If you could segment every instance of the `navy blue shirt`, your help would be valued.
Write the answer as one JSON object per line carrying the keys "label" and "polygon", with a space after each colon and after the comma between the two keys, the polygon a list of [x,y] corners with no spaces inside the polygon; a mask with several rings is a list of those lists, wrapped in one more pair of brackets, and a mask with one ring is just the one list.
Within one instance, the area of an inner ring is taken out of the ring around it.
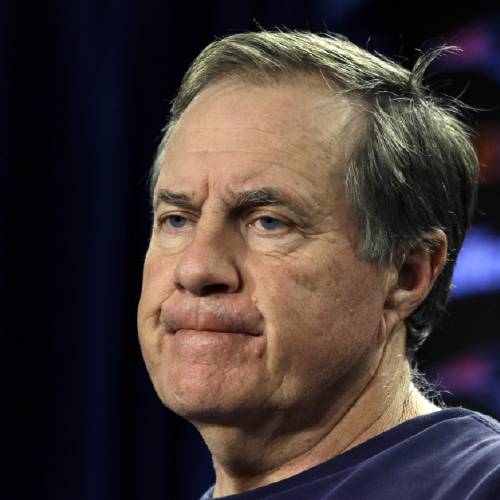
{"label": "navy blue shirt", "polygon": [[[500,424],[494,420],[481,414],[460,408],[452,408],[415,418],[405,422],[367,441],[328,461],[289,478],[243,493],[219,498],[226,500],[254,500],[259,499],[286,500],[355,500],[374,499],[435,500],[439,499],[460,500],[500,500]],[[211,498],[213,487],[201,499],[206,500]]]}

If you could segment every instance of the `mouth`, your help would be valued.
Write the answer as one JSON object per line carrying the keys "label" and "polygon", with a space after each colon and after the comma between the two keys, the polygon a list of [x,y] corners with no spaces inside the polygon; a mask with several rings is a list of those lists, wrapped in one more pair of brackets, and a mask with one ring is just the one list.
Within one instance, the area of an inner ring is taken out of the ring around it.
{"label": "mouth", "polygon": [[211,329],[207,330],[179,328],[173,334],[163,334],[158,340],[158,351],[177,366],[205,367],[209,366],[213,369],[227,371],[229,367],[239,366],[246,363],[252,362],[263,357],[266,349],[265,337],[241,332],[224,331]]}
{"label": "mouth", "polygon": [[239,326],[233,324],[233,325],[209,326],[197,325],[194,327],[191,325],[181,325],[177,328],[167,333],[174,335],[185,334],[190,334],[194,335],[197,334],[204,335],[202,334],[213,335],[235,335],[258,336],[263,334],[254,330],[250,330],[243,325]]}
{"label": "mouth", "polygon": [[175,335],[188,332],[194,333],[219,334],[240,334],[250,336],[259,336],[263,334],[262,321],[262,317],[259,312],[248,308],[238,308],[225,306],[211,307],[198,304],[186,306],[186,305],[175,307],[162,307],[160,321],[162,328],[166,334]]}
{"label": "mouth", "polygon": [[237,335],[258,336],[262,334],[258,333],[249,332],[241,330],[237,331],[223,329],[195,328],[180,328],[171,333],[174,335],[191,334],[203,334],[226,335]]}

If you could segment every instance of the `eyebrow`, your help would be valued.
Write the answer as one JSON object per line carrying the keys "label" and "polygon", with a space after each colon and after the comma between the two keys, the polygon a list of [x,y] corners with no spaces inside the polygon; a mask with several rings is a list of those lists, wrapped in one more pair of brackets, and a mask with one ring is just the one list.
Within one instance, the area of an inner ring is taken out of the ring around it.
{"label": "eyebrow", "polygon": [[280,205],[302,216],[306,216],[306,210],[298,200],[296,200],[280,190],[268,187],[241,192],[233,194],[233,204],[235,208],[243,209],[261,206],[272,205]]}
{"label": "eyebrow", "polygon": [[184,208],[194,208],[194,204],[191,198],[187,194],[178,192],[174,192],[166,189],[160,189],[157,193],[154,203],[154,211],[156,211],[158,207],[161,203],[169,205],[173,205],[178,206]]}
{"label": "eyebrow", "polygon": [[[270,205],[280,205],[292,211],[303,218],[310,214],[300,201],[296,200],[280,190],[269,187],[264,187],[258,189],[239,192],[230,194],[230,201],[226,200],[225,203],[229,208],[238,210]],[[167,189],[162,189],[158,191],[154,205],[155,211],[161,203],[177,206],[182,208],[195,209],[199,208],[190,196],[184,193],[171,191]]]}

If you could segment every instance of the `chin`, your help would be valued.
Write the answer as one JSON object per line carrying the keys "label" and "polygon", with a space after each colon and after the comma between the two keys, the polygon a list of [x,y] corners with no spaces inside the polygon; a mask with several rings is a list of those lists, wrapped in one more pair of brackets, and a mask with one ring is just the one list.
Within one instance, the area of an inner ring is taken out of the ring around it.
{"label": "chin", "polygon": [[208,398],[200,399],[191,398],[181,400],[171,396],[169,397],[161,397],[164,404],[172,411],[179,416],[195,424],[232,425],[240,425],[244,417],[248,412],[245,402],[235,400],[231,401],[219,398],[210,400]]}
{"label": "chin", "polygon": [[255,390],[251,391],[249,385],[242,384],[241,378],[228,380],[220,375],[219,370],[212,367],[202,367],[205,368],[182,374],[177,373],[170,377],[164,376],[160,382],[154,385],[158,395],[165,406],[178,415],[193,422],[228,424],[233,421],[252,411],[256,404],[255,397]]}

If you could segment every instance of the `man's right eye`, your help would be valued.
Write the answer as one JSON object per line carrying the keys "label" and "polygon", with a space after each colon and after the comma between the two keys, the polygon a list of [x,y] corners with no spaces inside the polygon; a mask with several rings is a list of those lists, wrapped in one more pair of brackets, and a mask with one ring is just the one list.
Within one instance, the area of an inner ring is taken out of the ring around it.
{"label": "man's right eye", "polygon": [[176,214],[172,214],[164,217],[160,219],[159,223],[160,227],[166,227],[166,229],[180,229],[184,228],[189,221],[186,217]]}

